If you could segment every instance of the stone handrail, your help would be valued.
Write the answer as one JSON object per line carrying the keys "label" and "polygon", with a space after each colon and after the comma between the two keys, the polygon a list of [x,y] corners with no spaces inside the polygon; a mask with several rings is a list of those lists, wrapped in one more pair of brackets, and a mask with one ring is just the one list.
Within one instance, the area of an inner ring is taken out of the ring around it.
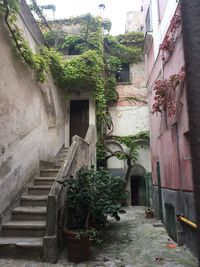
{"label": "stone handrail", "polygon": [[66,157],[64,163],[59,172],[48,196],[47,206],[46,229],[46,233],[43,244],[44,258],[46,261],[54,263],[58,260],[58,245],[61,245],[62,241],[60,237],[63,225],[62,220],[64,213],[65,209],[65,205],[66,189],[63,185],[58,183],[58,180],[62,181],[63,177],[73,175],[84,165],[91,166],[96,164],[96,133],[94,125],[90,125],[87,132],[85,139],[75,135],[72,140],[73,140]]}

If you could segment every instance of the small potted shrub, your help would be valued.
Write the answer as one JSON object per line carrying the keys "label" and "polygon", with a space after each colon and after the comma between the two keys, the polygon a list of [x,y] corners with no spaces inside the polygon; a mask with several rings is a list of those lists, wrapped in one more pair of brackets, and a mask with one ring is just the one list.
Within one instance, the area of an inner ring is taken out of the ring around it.
{"label": "small potted shrub", "polygon": [[84,166],[78,171],[74,177],[65,177],[61,183],[67,187],[66,204],[66,220],[64,232],[67,239],[68,253],[68,257],[70,261],[80,262],[89,258],[89,247],[91,240],[97,239],[98,233],[96,229],[105,224],[108,214],[119,220],[119,212],[121,212],[121,204],[126,199],[125,186],[125,181],[121,178],[112,176],[105,171],[104,170],[96,171],[92,168]]}
{"label": "small potted shrub", "polygon": [[83,168],[81,168],[76,174],[75,176],[65,177],[61,183],[67,187],[66,204],[66,211],[65,226],[64,231],[67,241],[68,252],[68,256],[69,260],[77,262],[82,261],[88,259],[89,255],[89,249],[90,241],[94,239],[96,235],[96,230],[93,228],[89,228],[88,222],[90,217],[92,200],[92,195],[88,178]]}

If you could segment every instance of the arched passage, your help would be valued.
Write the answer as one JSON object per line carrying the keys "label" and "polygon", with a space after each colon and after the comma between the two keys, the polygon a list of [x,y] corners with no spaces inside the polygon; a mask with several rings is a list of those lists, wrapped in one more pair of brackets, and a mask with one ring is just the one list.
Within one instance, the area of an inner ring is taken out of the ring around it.
{"label": "arched passage", "polygon": [[[119,159],[116,157],[112,157],[107,160],[107,167],[108,171],[114,175],[117,175],[123,177],[124,175],[124,160]],[[123,151],[123,147],[117,142],[112,140],[108,140],[107,142],[106,140],[106,144],[111,151],[114,152],[119,151]]]}
{"label": "arched passage", "polygon": [[147,203],[147,189],[145,175],[146,177],[146,171],[144,167],[138,164],[135,164],[132,169],[130,175],[130,198],[131,204],[132,206],[141,205],[146,205]]}

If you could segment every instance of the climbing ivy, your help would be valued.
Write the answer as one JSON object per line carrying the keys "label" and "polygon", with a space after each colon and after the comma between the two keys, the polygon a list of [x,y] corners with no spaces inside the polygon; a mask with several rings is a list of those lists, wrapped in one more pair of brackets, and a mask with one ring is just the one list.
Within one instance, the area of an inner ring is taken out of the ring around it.
{"label": "climbing ivy", "polygon": [[5,14],[8,6],[11,12],[12,12],[12,16],[9,17],[10,21],[12,21],[16,19],[16,16],[19,10],[19,1],[17,0],[0,0],[0,14]]}
{"label": "climbing ivy", "polygon": [[137,47],[142,48],[144,43],[144,36],[142,32],[128,32],[128,33],[117,35],[119,36],[116,36],[117,41],[121,44],[129,47]]}
{"label": "climbing ivy", "polygon": [[[122,63],[132,63],[137,61],[141,58],[140,57],[142,51],[142,47],[139,46],[135,44],[134,46],[130,46],[126,45],[122,42],[120,42],[121,36],[123,35],[120,35],[120,39],[118,41],[118,37],[115,37],[109,35],[104,38],[104,42],[105,50],[107,54],[118,58]],[[139,34],[135,34],[134,36],[138,37],[138,36],[142,37],[141,36],[140,32]]]}
{"label": "climbing ivy", "polygon": [[[58,87],[62,88],[66,95],[72,93],[79,93],[90,89],[96,102],[97,131],[98,135],[97,151],[100,158],[105,158],[107,153],[104,145],[104,141],[107,131],[107,127],[112,129],[112,122],[108,110],[109,105],[118,100],[118,95],[116,91],[116,87],[115,72],[123,62],[129,63],[138,60],[142,50],[141,47],[142,34],[128,34],[115,37],[109,35],[103,36],[103,28],[109,32],[111,24],[108,20],[104,21],[99,17],[94,17],[89,14],[65,20],[54,21],[54,25],[60,24],[69,25],[80,25],[80,34],[76,35],[72,34],[68,34],[54,29],[52,24],[43,27],[44,35],[52,48],[44,46],[40,47],[36,53],[31,50],[28,43],[25,39],[21,30],[17,25],[16,20],[19,8],[19,0],[0,0],[0,11],[4,16],[10,31],[16,47],[18,55],[26,65],[35,70],[38,82],[45,82],[50,71]],[[136,157],[133,139],[128,139],[118,139],[119,142],[122,142],[130,148],[132,158]],[[64,59],[61,53],[66,48],[70,50],[75,54],[79,54],[72,58],[68,59]],[[32,1],[35,10],[40,11],[35,5],[37,1]],[[123,158],[124,156],[118,152],[117,158]]]}

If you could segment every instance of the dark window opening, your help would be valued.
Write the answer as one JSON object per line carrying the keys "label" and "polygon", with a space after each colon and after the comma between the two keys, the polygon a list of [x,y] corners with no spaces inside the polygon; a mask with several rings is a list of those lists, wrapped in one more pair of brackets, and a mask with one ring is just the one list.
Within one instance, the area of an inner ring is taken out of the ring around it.
{"label": "dark window opening", "polygon": [[147,203],[147,196],[145,178],[141,176],[131,176],[131,205],[134,206],[140,205],[145,206]]}
{"label": "dark window opening", "polygon": [[130,81],[130,77],[129,64],[125,63],[124,63],[122,64],[121,64],[120,68],[116,71],[115,76],[117,83],[129,83]]}

